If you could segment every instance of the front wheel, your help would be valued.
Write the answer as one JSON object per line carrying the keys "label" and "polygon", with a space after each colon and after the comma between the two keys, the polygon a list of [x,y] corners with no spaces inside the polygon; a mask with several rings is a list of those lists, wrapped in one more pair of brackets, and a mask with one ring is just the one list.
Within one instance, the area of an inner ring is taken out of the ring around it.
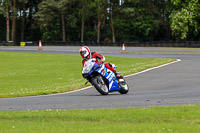
{"label": "front wheel", "polygon": [[91,80],[92,84],[96,89],[97,91],[103,95],[108,95],[108,91],[109,91],[107,86],[101,76],[96,76],[98,77],[95,77]]}
{"label": "front wheel", "polygon": [[128,84],[124,81],[119,83],[121,87],[121,90],[119,90],[119,93],[124,94],[128,93],[129,89]]}

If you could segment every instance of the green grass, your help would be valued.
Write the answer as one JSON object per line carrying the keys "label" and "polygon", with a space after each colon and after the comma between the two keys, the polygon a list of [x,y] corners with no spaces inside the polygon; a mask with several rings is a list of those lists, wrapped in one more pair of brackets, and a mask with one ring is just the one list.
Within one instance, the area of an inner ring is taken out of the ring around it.
{"label": "green grass", "polygon": [[171,54],[176,55],[195,55],[200,54],[200,53],[198,53],[192,52],[194,53],[189,52],[185,53],[187,52],[183,53],[179,52],[127,52],[125,53],[134,54],[169,54],[173,55]]}
{"label": "green grass", "polygon": [[[157,133],[173,132],[184,133],[198,133],[200,130],[200,105],[193,105],[191,106],[181,106],[161,107],[139,108],[113,109],[85,110],[57,110],[35,111],[12,111],[14,112],[4,111],[0,112],[0,133],[53,133],[57,132],[61,133],[72,132],[83,132],[87,133],[94,132],[127,132],[150,133],[148,132]],[[63,92],[81,88],[84,87],[84,80],[81,75],[81,58],[77,55],[61,55],[51,54],[23,53],[0,52],[0,97],[10,97],[34,95],[48,94],[52,93]],[[122,74],[131,74],[152,67],[173,61],[175,59],[150,59],[132,58],[106,57],[106,61],[114,63],[120,68],[118,70],[122,72]]]}
{"label": "green grass", "polygon": [[[65,55],[57,54],[35,53],[26,53],[4,52],[0,52],[0,84],[0,98],[7,97],[31,96],[36,95],[42,95],[56,93],[67,92],[73,90],[79,89],[86,86],[83,84],[86,80],[82,77],[81,73],[82,67],[82,58],[78,55]],[[106,57],[107,62],[115,63],[118,67],[118,71],[125,75],[130,74],[137,72],[156,66],[170,62],[175,60],[173,59],[154,59],[134,58],[112,57]]]}
{"label": "green grass", "polygon": [[114,132],[112,133],[120,132],[125,133],[123,132],[152,133],[163,133],[167,132],[184,133],[199,133],[200,129],[200,105],[193,105],[191,106],[181,106],[161,107],[139,108],[113,109],[86,110],[58,110],[36,111],[28,111],[6,112],[0,112],[0,132],[3,133],[53,133],[57,132],[62,133],[71,132],[69,133],[76,132],[90,133],[97,132]]}

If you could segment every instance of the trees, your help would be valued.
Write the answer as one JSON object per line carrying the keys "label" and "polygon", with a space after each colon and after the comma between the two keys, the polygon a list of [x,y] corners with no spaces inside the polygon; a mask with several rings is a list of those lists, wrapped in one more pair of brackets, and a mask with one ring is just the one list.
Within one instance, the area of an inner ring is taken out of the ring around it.
{"label": "trees", "polygon": [[22,41],[37,41],[40,39],[47,41],[79,41],[83,42],[86,41],[100,42],[104,41],[109,42],[119,42],[126,41],[124,42],[143,41],[159,41],[182,40],[200,40],[199,36],[200,26],[200,4],[198,0],[189,0],[185,1],[177,0],[2,0],[0,3],[0,41],[13,41],[17,42]]}
{"label": "trees", "polygon": [[[21,22],[21,41],[24,41],[24,34],[25,26],[26,12],[26,5],[28,1],[26,0],[18,0],[20,1],[19,5],[20,4],[21,9],[20,9],[22,13]],[[32,30],[31,33],[32,35]]]}
{"label": "trees", "polygon": [[6,40],[7,42],[10,41],[10,11],[9,13],[10,9],[10,2],[8,1],[6,1]]}
{"label": "trees", "polygon": [[[55,31],[53,31],[57,28],[58,22],[58,21],[61,22],[58,20],[60,12],[58,10],[56,5],[56,1],[52,0],[43,0],[38,6],[38,11],[35,15],[36,21],[39,26],[40,30],[42,33],[41,38],[39,39],[46,40],[51,40],[51,36],[53,36],[53,35]],[[53,39],[57,38],[56,34]]]}
{"label": "trees", "polygon": [[146,9],[143,1],[139,1],[129,0],[130,1],[125,1],[120,7],[119,12],[114,21],[114,24],[116,28],[116,35],[117,41],[123,41],[130,42],[134,40],[135,41],[142,41],[142,40],[146,41],[150,41],[150,39],[151,39],[149,35],[151,30],[153,29],[153,16],[149,15],[148,12],[147,7]]}
{"label": "trees", "polygon": [[[38,5],[39,10],[36,14],[37,21],[40,26],[40,28],[43,32],[43,38],[44,40],[48,39],[48,41],[51,37],[51,33],[47,33],[49,32],[49,29],[53,28],[54,30],[59,29],[60,23],[59,19],[60,20],[61,20],[62,37],[62,41],[66,41],[66,27],[65,16],[66,12],[75,1],[76,0],[44,0]],[[55,34],[59,34],[61,32],[54,31]],[[57,25],[50,24],[53,23]],[[57,38],[59,38],[58,35]],[[59,15],[60,13],[60,17]]]}
{"label": "trees", "polygon": [[183,1],[185,2],[178,0],[171,0],[173,4],[176,9],[177,10],[174,10],[170,16],[171,20],[171,23],[172,33],[178,40],[182,40],[186,39],[189,40],[191,39],[196,40],[196,36],[197,37],[199,38],[200,32],[199,34],[200,26],[199,22],[200,12],[200,4],[198,0],[193,0]]}
{"label": "trees", "polygon": [[84,40],[84,34],[85,24],[85,20],[89,18],[91,15],[91,7],[92,1],[90,0],[80,0],[80,5],[79,3],[80,9],[79,10],[79,14],[81,17],[81,40],[82,44]]}
{"label": "trees", "polygon": [[4,14],[2,15],[6,16],[6,40],[7,42],[10,41],[10,11],[11,1],[9,0],[5,0],[4,3],[1,3],[0,12],[0,14]]}
{"label": "trees", "polygon": [[108,4],[109,4],[109,8],[110,18],[110,26],[112,33],[112,42],[116,42],[115,30],[116,26],[115,21],[116,23],[116,17],[117,19],[119,12],[120,14],[120,10],[121,2],[120,4],[118,0],[110,0]]}
{"label": "trees", "polygon": [[17,1],[15,0],[13,0],[13,4],[12,9],[13,13],[12,11],[12,36],[11,37],[13,42],[17,41],[15,40],[16,38],[16,22],[17,12],[16,5]]}
{"label": "trees", "polygon": [[94,0],[94,4],[93,4],[95,11],[95,13],[97,17],[97,42],[100,42],[100,35],[101,31],[100,33],[102,20],[103,19],[105,18],[105,16],[107,9],[106,7],[107,3],[106,2],[108,1],[104,0]]}
{"label": "trees", "polygon": [[76,1],[68,0],[61,0],[57,1],[58,5],[57,6],[58,9],[61,13],[62,29],[62,41],[66,41],[66,38],[65,29],[66,31],[65,26],[65,13],[64,12],[70,7],[73,2],[74,2]]}
{"label": "trees", "polygon": [[[6,36],[5,38],[3,37],[0,41],[12,41],[17,42],[25,40],[33,40],[37,38],[35,35],[37,28],[33,26],[34,24],[33,18],[34,14],[33,14],[36,10],[37,12],[37,6],[40,1],[41,3],[41,0],[33,0],[35,1],[29,0],[3,0],[0,5],[0,10],[4,11],[0,13],[1,14],[5,15],[4,16],[0,21],[1,22],[5,20],[6,21],[6,25],[4,25],[6,28],[5,32]],[[2,37],[2,34],[0,34],[0,37]],[[10,36],[10,31],[11,33],[11,39]]]}

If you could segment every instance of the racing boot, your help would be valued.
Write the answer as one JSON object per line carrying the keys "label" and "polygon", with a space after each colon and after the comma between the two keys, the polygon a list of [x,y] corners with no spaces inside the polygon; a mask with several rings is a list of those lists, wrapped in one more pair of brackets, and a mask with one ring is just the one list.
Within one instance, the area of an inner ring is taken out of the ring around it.
{"label": "racing boot", "polygon": [[105,63],[106,68],[110,69],[115,75],[117,79],[123,79],[123,77],[124,76],[120,75],[120,73],[116,72],[117,71],[113,68],[112,64],[108,63]]}

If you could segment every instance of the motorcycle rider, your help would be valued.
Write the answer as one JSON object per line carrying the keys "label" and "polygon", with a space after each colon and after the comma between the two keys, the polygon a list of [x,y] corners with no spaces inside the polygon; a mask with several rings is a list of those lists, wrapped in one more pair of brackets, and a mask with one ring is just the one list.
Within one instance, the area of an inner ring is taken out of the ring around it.
{"label": "motorcycle rider", "polygon": [[95,52],[90,52],[90,49],[86,46],[82,46],[84,47],[81,47],[79,51],[82,58],[83,58],[82,64],[84,67],[85,62],[90,59],[95,59],[95,61],[97,64],[101,64],[104,63],[105,67],[112,71],[115,75],[117,79],[123,79],[123,76],[116,72],[116,71],[112,66],[112,64],[108,63],[109,62],[103,63],[105,62],[105,58],[104,56],[99,54],[98,52],[94,51]]}

